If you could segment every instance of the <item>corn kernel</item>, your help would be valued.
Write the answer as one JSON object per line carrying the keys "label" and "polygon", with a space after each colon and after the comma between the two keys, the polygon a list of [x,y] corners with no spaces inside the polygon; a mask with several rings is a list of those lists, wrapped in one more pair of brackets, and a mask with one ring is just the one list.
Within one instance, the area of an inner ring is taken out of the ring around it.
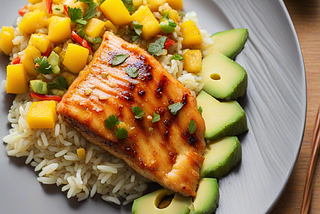
{"label": "corn kernel", "polygon": [[32,129],[36,128],[41,129],[39,128],[48,129],[52,129],[55,127],[56,117],[56,102],[54,101],[41,101],[37,102],[33,102],[31,105],[27,115],[27,122],[30,128]]}
{"label": "corn kernel", "polygon": [[193,73],[197,73],[201,71],[202,67],[202,54],[200,50],[187,50],[185,54],[182,56],[186,59],[184,59],[184,64],[183,66],[186,71]]}
{"label": "corn kernel", "polygon": [[6,91],[7,93],[18,94],[27,93],[28,91],[27,74],[23,65],[21,64],[18,64],[14,65],[8,65],[7,68],[7,82]]}
{"label": "corn kernel", "polygon": [[86,158],[86,150],[84,148],[81,148],[77,149],[77,154],[80,159],[83,160]]}
{"label": "corn kernel", "polygon": [[122,1],[123,0],[105,0],[100,6],[100,8],[103,13],[107,18],[107,19],[111,20],[112,23],[116,25],[125,25],[131,23],[132,21],[131,17],[129,12]]}
{"label": "corn kernel", "polygon": [[12,40],[14,39],[14,31],[13,27],[7,27],[3,26],[2,29],[0,36],[0,50],[1,50],[7,55],[8,55],[12,52],[13,46]]}
{"label": "corn kernel", "polygon": [[89,50],[81,46],[70,43],[69,43],[67,48],[63,62],[63,66],[64,64],[71,72],[75,73],[79,73],[85,66],[86,65],[89,54]]}

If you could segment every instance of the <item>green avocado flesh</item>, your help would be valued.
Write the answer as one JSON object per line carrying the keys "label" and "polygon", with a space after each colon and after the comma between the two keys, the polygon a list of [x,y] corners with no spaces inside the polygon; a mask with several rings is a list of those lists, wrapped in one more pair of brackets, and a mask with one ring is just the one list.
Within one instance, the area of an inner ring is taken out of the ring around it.
{"label": "green avocado flesh", "polygon": [[190,214],[208,214],[213,213],[216,209],[218,205],[219,199],[219,188],[218,184],[217,179],[213,178],[202,178],[199,183],[199,187],[198,188],[196,197],[194,198],[193,207],[191,210]]}
{"label": "green avocado flesh", "polygon": [[225,137],[221,139],[210,144],[207,149],[204,156],[205,158],[200,173],[201,177],[205,177],[216,178],[218,179],[229,173],[230,170],[240,162],[242,155],[241,149],[241,145],[237,137],[232,136],[230,137]]}
{"label": "green avocado flesh", "polygon": [[214,51],[213,53],[203,58],[202,65],[202,70],[197,74],[203,78],[201,80],[204,85],[203,90],[210,94],[218,99],[230,100],[234,100],[244,95],[246,91],[247,85],[247,74],[245,70],[238,64],[224,55],[217,51]]}
{"label": "green avocado flesh", "polygon": [[237,101],[229,101],[221,102],[217,100],[202,90],[197,97],[197,101],[198,107],[202,107],[202,115],[204,119],[206,128],[205,133],[205,138],[212,141],[227,136],[235,136],[244,132],[248,130],[246,116],[245,112],[242,108]]}
{"label": "green avocado flesh", "polygon": [[216,50],[220,52],[231,59],[233,59],[243,48],[245,44],[248,37],[248,30],[246,29],[240,28],[238,29],[233,29],[216,33],[211,36],[214,42],[214,44],[206,50],[206,54],[208,55],[212,53]]}
{"label": "green avocado flesh", "polygon": [[162,209],[158,208],[158,206],[163,198],[167,195],[172,195],[173,193],[172,191],[164,189],[161,189],[143,196],[135,200],[134,201],[132,207],[132,213],[135,214],[188,214],[190,211],[189,206],[190,206],[192,202],[191,197],[184,197],[176,193],[174,197],[168,207]]}

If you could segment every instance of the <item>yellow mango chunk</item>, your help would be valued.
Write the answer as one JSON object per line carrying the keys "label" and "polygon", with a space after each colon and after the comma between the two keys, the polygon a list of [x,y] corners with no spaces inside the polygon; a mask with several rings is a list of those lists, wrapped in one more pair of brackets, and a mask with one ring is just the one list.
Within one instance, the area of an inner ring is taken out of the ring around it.
{"label": "yellow mango chunk", "polygon": [[28,0],[31,4],[35,4],[41,2],[43,0]]}
{"label": "yellow mango chunk", "polygon": [[81,148],[77,149],[77,154],[80,159],[83,160],[86,158],[86,150],[84,148]]}
{"label": "yellow mango chunk", "polygon": [[106,0],[100,5],[100,9],[107,18],[107,19],[111,20],[112,23],[116,25],[125,25],[131,23],[132,21],[131,17],[129,12],[122,1],[123,0]]}
{"label": "yellow mango chunk", "polygon": [[70,86],[74,80],[75,79],[75,75],[71,74],[68,72],[64,72],[60,75],[66,79],[68,86]]}
{"label": "yellow mango chunk", "polygon": [[30,128],[33,129],[52,129],[55,127],[56,117],[56,102],[54,101],[41,101],[37,102],[33,102],[31,105],[27,115],[27,122]]}
{"label": "yellow mango chunk", "polygon": [[135,8],[136,8],[140,7],[143,3],[143,0],[132,0],[132,2]]}
{"label": "yellow mango chunk", "polygon": [[202,44],[202,36],[199,29],[198,28],[191,20],[188,20],[181,25],[181,30],[183,39],[182,44],[184,47],[188,47],[200,45]]}
{"label": "yellow mango chunk", "polygon": [[26,70],[28,74],[28,75],[33,76],[37,76],[38,74],[36,70],[35,69],[34,59],[41,57],[41,52],[36,48],[32,45],[28,45],[26,49],[25,48],[25,52],[21,59],[21,62]]}
{"label": "yellow mango chunk", "polygon": [[71,72],[75,73],[79,73],[85,66],[86,65],[89,54],[89,50],[81,46],[70,43],[69,43],[67,48],[63,62],[63,66],[64,64]]}
{"label": "yellow mango chunk", "polygon": [[158,11],[159,6],[160,6],[166,2],[166,0],[147,0],[147,4],[151,11]]}
{"label": "yellow mango chunk", "polygon": [[33,11],[37,10],[42,11],[46,11],[46,7],[44,3],[42,2],[38,2],[40,3],[34,3],[36,4],[29,5],[28,9],[30,10],[28,11]]}
{"label": "yellow mango chunk", "polygon": [[91,18],[88,22],[86,27],[84,31],[86,35],[87,35],[92,38],[101,37],[105,31],[105,22],[104,22],[99,19],[95,18]]}
{"label": "yellow mango chunk", "polygon": [[54,42],[55,43],[59,43],[70,38],[71,38],[71,31],[70,18],[66,18],[55,16],[54,16],[50,18],[50,21],[48,29],[49,33],[48,33],[50,41]]}
{"label": "yellow mango chunk", "polygon": [[52,0],[52,3],[55,4],[59,4],[63,2],[65,0]]}
{"label": "yellow mango chunk", "polygon": [[160,29],[158,20],[155,17],[151,11],[148,6],[141,6],[132,16],[132,18],[133,20],[138,22],[143,25],[142,32],[142,34],[141,34],[144,39],[147,40],[155,36],[160,33]]}
{"label": "yellow mango chunk", "polygon": [[115,34],[118,30],[118,27],[113,24],[109,19],[108,22],[107,20],[105,24],[108,31],[109,30],[110,30],[114,32]]}
{"label": "yellow mango chunk", "polygon": [[201,71],[202,69],[202,54],[200,50],[187,50],[183,56],[185,58],[184,60],[184,64],[183,66],[185,70],[191,73],[197,73]]}
{"label": "yellow mango chunk", "polygon": [[7,82],[6,91],[7,93],[18,94],[27,93],[28,91],[27,73],[26,72],[24,66],[21,64],[16,64],[14,65],[8,65],[7,68]]}
{"label": "yellow mango chunk", "polygon": [[30,34],[34,33],[37,29],[42,29],[40,28],[46,27],[46,16],[45,12],[38,10],[36,10],[25,14],[20,23],[18,26],[20,30],[21,31]]}
{"label": "yellow mango chunk", "polygon": [[30,44],[37,48],[40,52],[45,53],[48,49],[50,45],[51,41],[50,41],[48,36],[44,34],[32,34],[30,38],[29,43]]}
{"label": "yellow mango chunk", "polygon": [[166,1],[169,5],[171,7],[174,9],[178,10],[182,10],[183,6],[183,0],[166,0]]}
{"label": "yellow mango chunk", "polygon": [[0,36],[0,50],[1,50],[7,55],[8,55],[12,52],[13,46],[12,40],[14,39],[14,31],[13,27],[7,27],[3,26],[2,29]]}

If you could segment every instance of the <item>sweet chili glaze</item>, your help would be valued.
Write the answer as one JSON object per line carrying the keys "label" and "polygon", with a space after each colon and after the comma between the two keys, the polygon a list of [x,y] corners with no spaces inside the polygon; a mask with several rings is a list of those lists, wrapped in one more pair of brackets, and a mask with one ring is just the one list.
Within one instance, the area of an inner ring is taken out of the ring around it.
{"label": "sweet chili glaze", "polygon": [[[154,57],[136,45],[128,43],[122,39],[108,32],[103,36],[103,41],[90,64],[82,71],[58,105],[58,113],[69,123],[82,133],[85,138],[116,156],[124,160],[127,164],[141,175],[152,181],[156,182],[165,187],[186,196],[195,196],[199,178],[199,171],[203,161],[203,153],[205,148],[204,135],[205,128],[204,121],[197,108],[196,100],[189,90],[170,75]],[[111,115],[116,115],[128,132],[128,138],[121,140],[115,136],[115,129],[108,130],[103,122]],[[119,66],[112,66],[112,61],[118,54],[126,54],[130,56]],[[170,111],[167,106],[179,102],[184,104],[181,110],[174,116]],[[145,116],[137,120],[131,108],[136,106],[141,107],[145,112]],[[126,72],[126,68],[134,66],[139,70],[137,78],[131,78]],[[189,133],[188,126],[191,120],[196,121],[197,129],[193,135]],[[152,124],[152,117],[154,112],[160,115],[161,120]]]}

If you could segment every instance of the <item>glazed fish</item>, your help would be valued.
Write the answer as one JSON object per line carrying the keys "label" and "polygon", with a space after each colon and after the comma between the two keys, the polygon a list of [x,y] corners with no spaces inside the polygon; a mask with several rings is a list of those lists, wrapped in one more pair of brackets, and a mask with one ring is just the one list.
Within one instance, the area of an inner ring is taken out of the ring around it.
{"label": "glazed fish", "polygon": [[[203,162],[203,154],[205,147],[204,136],[205,126],[204,121],[197,108],[196,99],[187,88],[171,76],[155,58],[137,45],[131,44],[108,32],[104,35],[102,44],[95,54],[93,59],[73,83],[57,107],[57,111],[65,121],[82,133],[85,138],[117,157],[122,159],[133,169],[142,176],[184,196],[195,196],[199,178],[199,171]],[[112,121],[117,123],[112,125]]]}

